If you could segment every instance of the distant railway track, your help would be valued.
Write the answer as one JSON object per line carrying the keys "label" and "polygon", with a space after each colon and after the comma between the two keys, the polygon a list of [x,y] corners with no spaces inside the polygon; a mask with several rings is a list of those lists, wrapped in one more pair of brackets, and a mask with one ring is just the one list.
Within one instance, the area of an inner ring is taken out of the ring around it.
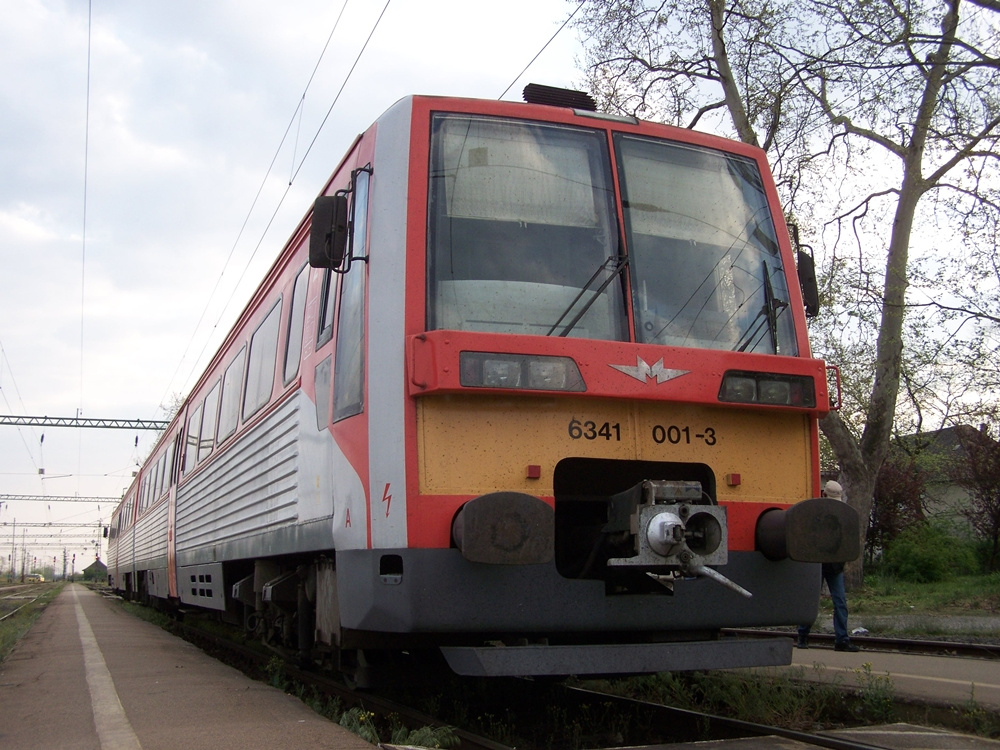
{"label": "distant railway track", "polygon": [[19,584],[15,583],[0,586],[0,621],[4,621],[14,615],[19,611],[33,603],[50,588],[52,584]]}
{"label": "distant railway track", "polygon": [[[1000,643],[981,643],[935,640],[931,639],[884,637],[879,636],[851,636],[851,641],[865,650],[989,659],[1000,659]],[[724,633],[734,635],[768,638],[795,638],[795,633],[787,631],[759,630],[751,629],[726,629]],[[834,636],[829,634],[818,634],[814,632],[809,635],[810,646],[833,649]]]}

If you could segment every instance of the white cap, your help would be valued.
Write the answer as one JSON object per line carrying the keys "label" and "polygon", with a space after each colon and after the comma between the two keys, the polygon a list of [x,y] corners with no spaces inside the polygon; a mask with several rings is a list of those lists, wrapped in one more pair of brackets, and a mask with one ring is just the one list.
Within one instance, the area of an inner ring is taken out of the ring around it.
{"label": "white cap", "polygon": [[824,488],[825,496],[836,499],[842,499],[842,487],[838,482],[831,480],[826,483]]}

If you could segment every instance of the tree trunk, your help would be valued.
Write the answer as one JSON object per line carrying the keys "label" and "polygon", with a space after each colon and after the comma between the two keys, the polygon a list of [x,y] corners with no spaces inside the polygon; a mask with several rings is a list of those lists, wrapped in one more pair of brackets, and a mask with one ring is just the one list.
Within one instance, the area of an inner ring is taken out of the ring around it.
{"label": "tree trunk", "polygon": [[[847,502],[858,512],[860,523],[860,542],[863,551],[871,511],[876,477],[889,450],[900,379],[902,356],[905,295],[908,284],[907,267],[909,243],[917,203],[922,193],[920,178],[907,169],[899,196],[886,262],[883,306],[876,351],[875,379],[869,399],[865,428],[860,440],[856,440],[838,414],[834,411],[819,423],[836,454],[841,468],[840,480]],[[863,582],[863,555],[845,568],[845,583],[850,590]]]}

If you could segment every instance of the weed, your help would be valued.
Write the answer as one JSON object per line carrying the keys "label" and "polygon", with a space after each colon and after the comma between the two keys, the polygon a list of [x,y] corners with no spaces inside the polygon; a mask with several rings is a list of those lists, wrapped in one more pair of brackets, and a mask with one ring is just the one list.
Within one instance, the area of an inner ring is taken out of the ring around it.
{"label": "weed", "polygon": [[894,710],[894,688],[891,678],[888,673],[881,675],[873,674],[871,662],[865,662],[860,669],[854,670],[859,688],[856,693],[857,703],[854,709],[858,719],[873,723],[888,723],[893,720]]}
{"label": "weed", "polygon": [[957,709],[958,717],[958,724],[961,729],[981,736],[993,738],[1000,737],[1000,717],[993,711],[982,707],[975,698],[975,684],[971,684],[969,700]]}
{"label": "weed", "polygon": [[378,744],[380,740],[373,721],[375,715],[371,712],[358,707],[354,707],[343,713],[340,718],[339,725],[359,736],[363,739],[373,744]]}
{"label": "weed", "polygon": [[398,725],[392,732],[391,739],[392,744],[412,746],[427,748],[439,748],[443,749],[455,747],[461,742],[452,727],[430,727],[426,726],[413,730]]}
{"label": "weed", "polygon": [[283,691],[287,691],[289,683],[285,673],[285,663],[279,656],[273,656],[269,661],[265,667],[265,672],[268,676],[268,681],[271,686]]}

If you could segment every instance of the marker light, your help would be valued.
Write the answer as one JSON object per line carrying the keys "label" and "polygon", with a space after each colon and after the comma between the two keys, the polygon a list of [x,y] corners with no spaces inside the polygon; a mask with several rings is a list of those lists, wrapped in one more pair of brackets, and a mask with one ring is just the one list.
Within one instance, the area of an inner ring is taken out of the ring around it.
{"label": "marker light", "polygon": [[724,375],[718,398],[722,402],[745,403],[752,403],[813,408],[816,404],[814,380],[807,376],[801,376],[730,371]]}
{"label": "marker light", "polygon": [[461,386],[472,387],[500,388],[557,391],[584,392],[586,387],[577,365],[571,358],[534,355],[523,355],[502,353],[466,352],[460,354]]}

